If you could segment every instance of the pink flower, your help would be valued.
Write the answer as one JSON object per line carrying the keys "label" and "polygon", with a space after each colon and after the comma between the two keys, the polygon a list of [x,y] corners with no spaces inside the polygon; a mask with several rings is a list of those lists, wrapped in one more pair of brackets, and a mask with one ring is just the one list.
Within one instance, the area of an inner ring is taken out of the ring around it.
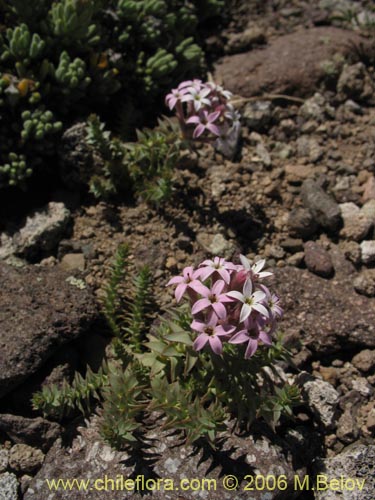
{"label": "pink flower", "polygon": [[228,285],[230,281],[230,271],[236,270],[236,266],[233,264],[224,260],[224,258],[216,257],[212,260],[206,260],[200,265],[200,269],[198,269],[200,280],[205,281],[209,277],[215,272],[217,272],[225,282]]}
{"label": "pink flower", "polygon": [[211,93],[211,89],[206,87],[201,88],[197,88],[193,86],[194,87],[188,87],[186,94],[182,97],[182,102],[187,102],[192,101],[195,111],[199,111],[202,107],[204,105],[210,106],[211,103],[209,98],[207,96]]}
{"label": "pink flower", "polygon": [[197,351],[201,350],[208,342],[213,352],[219,356],[222,352],[222,343],[220,337],[225,337],[230,335],[235,329],[235,327],[231,325],[218,324],[218,317],[213,313],[206,322],[195,320],[191,323],[191,328],[195,331],[199,333],[198,337],[194,340],[193,348]]}
{"label": "pink flower", "polygon": [[196,128],[194,129],[193,136],[195,139],[199,137],[207,130],[208,130],[218,137],[220,134],[220,130],[218,126],[213,123],[217,120],[221,113],[220,111],[216,111],[211,113],[203,109],[198,115],[194,115],[189,118],[186,122],[188,124],[197,124]]}
{"label": "pink flower", "polygon": [[177,302],[179,302],[186,291],[188,287],[196,291],[202,284],[199,280],[196,279],[198,271],[194,271],[193,266],[183,268],[183,276],[177,276],[172,278],[167,284],[167,286],[171,285],[176,284],[178,285],[175,291],[175,297]]}
{"label": "pink flower", "polygon": [[263,330],[262,331],[259,324],[251,318],[248,318],[244,323],[245,328],[241,330],[232,337],[228,342],[234,344],[239,344],[243,343],[248,342],[245,353],[245,358],[247,359],[254,355],[258,347],[260,341],[267,345],[272,345],[272,340],[269,334]]}
{"label": "pink flower", "polygon": [[175,107],[177,103],[181,101],[182,97],[186,94],[186,89],[172,89],[170,93],[166,96],[165,101],[171,111],[174,107]]}
{"label": "pink flower", "polygon": [[251,279],[246,279],[243,289],[243,293],[236,291],[231,291],[227,293],[227,296],[235,299],[243,303],[241,310],[239,322],[241,323],[247,319],[250,315],[253,310],[258,312],[267,317],[269,317],[269,312],[266,308],[262,303],[266,296],[266,294],[262,291],[257,291],[253,292],[253,285]]}
{"label": "pink flower", "polygon": [[196,301],[193,305],[192,310],[192,314],[194,315],[210,307],[214,310],[217,316],[221,319],[225,319],[227,314],[226,307],[225,309],[224,303],[228,302],[232,302],[232,299],[227,296],[228,295],[222,292],[226,283],[222,280],[217,280],[213,285],[211,289],[200,283],[200,286],[195,287],[195,291],[197,291],[203,298]]}

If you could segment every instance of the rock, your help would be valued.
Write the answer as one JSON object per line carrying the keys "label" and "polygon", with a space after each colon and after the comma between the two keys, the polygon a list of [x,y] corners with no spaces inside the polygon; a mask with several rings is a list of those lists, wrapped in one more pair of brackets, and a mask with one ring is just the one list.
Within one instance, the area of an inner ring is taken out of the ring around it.
{"label": "rock", "polygon": [[271,166],[271,162],[272,163],[270,154],[266,146],[263,142],[259,142],[257,145],[255,150],[256,154],[260,160],[264,165],[268,167]]}
{"label": "rock", "polygon": [[315,274],[322,277],[327,278],[331,278],[334,272],[334,269],[331,258],[328,252],[319,245],[312,241],[307,241],[304,246],[305,259],[305,263],[308,269]]}
{"label": "rock", "polygon": [[290,212],[287,223],[289,228],[289,234],[294,237],[306,239],[312,236],[316,232],[318,225],[310,211],[306,209],[302,208],[295,208]]}
{"label": "rock", "polygon": [[340,208],[333,198],[326,193],[317,183],[310,179],[306,179],[303,184],[301,191],[301,197],[306,209],[309,209],[316,220],[323,228],[333,232],[337,231],[341,223],[341,213]]}
{"label": "rock", "polygon": [[355,278],[353,284],[356,291],[360,294],[365,295],[369,297],[375,297],[375,269],[365,269]]}
{"label": "rock", "polygon": [[11,468],[14,471],[18,473],[35,473],[41,466],[44,460],[44,453],[40,450],[36,448],[23,444],[16,444],[10,449],[9,458],[9,464]]}
{"label": "rock", "polygon": [[269,125],[270,125],[272,117],[273,107],[271,101],[264,101],[260,100],[256,101],[247,103],[242,114],[242,119],[246,126],[251,130],[257,131],[257,132],[266,130]]}
{"label": "rock", "polygon": [[68,272],[71,271],[78,270],[83,271],[85,268],[85,258],[83,253],[69,253],[65,255],[64,255],[61,261],[60,266],[63,270]]}
{"label": "rock", "polygon": [[335,427],[337,414],[337,407],[339,400],[339,395],[332,385],[325,381],[312,376],[306,372],[303,372],[298,375],[296,382],[302,385],[302,394],[306,399],[309,406],[314,414],[325,429],[331,429]]}
{"label": "rock", "polygon": [[291,164],[285,166],[285,177],[288,183],[295,185],[300,185],[306,179],[310,177],[314,174],[314,167],[307,165],[297,165]]}
{"label": "rock", "polygon": [[33,261],[39,259],[44,255],[47,254],[56,248],[59,242],[64,236],[72,216],[63,203],[55,202],[50,202],[47,206],[35,212],[27,218],[24,226],[13,236],[12,241],[13,253],[17,255]]}
{"label": "rock", "polygon": [[366,216],[375,226],[375,199],[366,202],[362,207],[360,211],[364,216]]}
{"label": "rock", "polygon": [[235,250],[235,245],[230,241],[226,239],[223,235],[219,233],[214,235],[202,232],[201,232],[196,235],[196,239],[199,245],[207,252],[214,255],[219,255],[228,258],[232,255]]}
{"label": "rock", "polygon": [[360,62],[353,65],[345,65],[342,71],[337,84],[337,92],[342,95],[346,98],[359,99],[363,99],[365,96],[365,87],[367,74],[365,65]]}
{"label": "rock", "polygon": [[303,248],[303,243],[302,239],[292,238],[286,238],[286,239],[280,242],[280,246],[286,250],[292,252],[298,252],[302,250]]}
{"label": "rock", "polygon": [[368,241],[363,241],[360,245],[361,250],[362,262],[367,265],[368,264],[375,262],[375,240],[370,240]]}
{"label": "rock", "polygon": [[254,28],[249,28],[244,31],[240,33],[231,34],[227,43],[225,47],[225,52],[228,54],[234,54],[246,51],[250,49],[254,45],[258,44],[262,44],[266,42],[266,37],[263,29],[256,27],[252,27]]}
{"label": "rock", "polygon": [[18,416],[10,414],[0,414],[0,430],[5,433],[14,443],[21,444],[27,444],[41,449],[46,452],[52,445],[55,440],[61,435],[62,430],[59,424],[55,422],[51,422],[40,417],[32,418],[27,418],[22,416]]}
{"label": "rock", "polygon": [[318,82],[326,77],[325,63],[333,59],[336,54],[348,55],[350,43],[360,43],[363,39],[352,31],[329,27],[319,27],[311,29],[304,29],[275,38],[270,44],[263,49],[258,49],[242,54],[227,56],[220,60],[215,69],[215,81],[223,81],[224,86],[236,94],[246,97],[253,97],[267,92],[307,96],[313,94],[316,90]]}
{"label": "rock", "polygon": [[44,268],[33,266],[27,266],[19,269],[0,263],[0,398],[21,383],[28,377],[35,372],[46,362],[48,358],[65,344],[74,340],[87,331],[97,317],[97,309],[92,294],[86,289],[80,289],[67,282],[69,276],[55,268]]}
{"label": "rock", "polygon": [[353,390],[354,390],[362,396],[367,397],[367,398],[371,396],[373,392],[373,388],[372,387],[368,382],[366,378],[362,377],[359,377],[352,380],[352,385],[351,383]]}
{"label": "rock", "polygon": [[360,209],[355,203],[351,202],[345,202],[347,203],[343,203],[339,204],[340,211],[344,222],[344,224],[346,220],[348,220],[352,219],[356,217],[361,213]]}
{"label": "rock", "polygon": [[370,200],[375,200],[375,176],[370,176],[363,186],[364,190],[362,197],[362,202],[365,203],[369,201]]}
{"label": "rock", "polygon": [[[253,432],[246,437],[228,433],[220,447],[215,451],[180,444],[180,437],[159,429],[147,434],[151,444],[147,451],[153,459],[134,462],[134,453],[118,452],[104,444],[91,424],[88,429],[80,429],[81,435],[76,438],[70,447],[64,448],[57,442],[47,455],[43,466],[33,480],[24,496],[24,500],[71,500],[73,492],[61,489],[58,491],[48,490],[46,479],[57,478],[86,478],[94,480],[102,477],[115,478],[121,476],[134,479],[139,475],[145,476],[145,480],[150,479],[149,486],[158,478],[172,482],[175,488],[179,488],[181,479],[205,478],[213,480],[208,496],[207,488],[197,488],[193,495],[189,492],[164,491],[163,485],[151,492],[146,490],[146,484],[141,488],[146,498],[157,500],[188,498],[219,500],[234,500],[233,492],[223,489],[223,473],[243,478],[246,474],[253,474],[254,470],[265,477],[269,474],[285,475],[288,486],[287,491],[281,493],[277,488],[268,495],[269,500],[280,498],[289,498],[293,493],[293,483],[295,475],[306,474],[305,464],[312,460],[317,449],[317,441],[303,429],[290,430],[283,436],[275,436],[271,439]],[[126,491],[125,486],[122,491],[111,490],[110,500],[123,500],[127,498],[134,498],[134,491]],[[236,491],[235,498],[239,500],[249,499],[249,493],[244,491],[245,481],[241,481],[241,487]],[[103,492],[92,488],[89,495],[89,500],[104,500]],[[76,489],[74,493],[74,500],[82,500],[88,498],[86,491]],[[264,499],[264,491],[254,491],[251,496],[255,500]]]}
{"label": "rock", "polygon": [[304,252],[297,252],[292,255],[288,257],[287,257],[286,261],[288,265],[293,266],[299,267],[302,263],[304,259]]}
{"label": "rock", "polygon": [[9,450],[5,448],[0,448],[0,471],[1,473],[5,471],[8,467],[9,461]]}
{"label": "rock", "polygon": [[344,351],[350,354],[366,348],[375,349],[375,329],[374,318],[375,300],[358,294],[353,289],[353,275],[345,272],[341,275],[339,281],[336,277],[330,280],[323,279],[307,271],[292,267],[286,267],[281,269],[274,269],[274,276],[269,279],[268,284],[279,295],[284,311],[284,316],[280,324],[280,329],[286,333],[286,341],[301,344],[311,351],[317,357],[340,352],[340,357]]}
{"label": "rock", "polygon": [[17,477],[13,474],[8,472],[4,472],[6,473],[0,474],[0,500],[19,500],[18,491],[18,484]]}
{"label": "rock", "polygon": [[350,217],[343,217],[344,225],[340,232],[340,236],[349,240],[359,242],[363,240],[369,233],[373,225],[369,218],[365,215],[359,211],[357,215]]}
{"label": "rock", "polygon": [[323,150],[316,138],[304,135],[297,138],[297,150],[298,156],[302,157],[306,157],[313,163],[318,162],[323,156]]}
{"label": "rock", "polygon": [[[331,480],[344,478],[347,482],[349,478],[353,480],[347,483],[348,487],[338,491],[328,487],[323,490],[316,488],[314,492],[315,500],[337,500],[338,497],[343,500],[373,500],[373,494],[375,490],[375,477],[373,471],[375,459],[375,445],[367,445],[359,443],[354,443],[332,458],[318,459],[314,464],[314,474],[322,475],[329,485]],[[358,481],[364,487],[358,488]]]}
{"label": "rock", "polygon": [[334,108],[328,104],[326,100],[323,95],[319,93],[315,93],[311,98],[305,100],[305,101],[299,110],[299,115],[308,120],[315,120],[319,122],[325,121],[327,117],[334,117]]}
{"label": "rock", "polygon": [[61,141],[61,146],[59,152],[59,161],[60,175],[65,185],[70,189],[77,189],[86,188],[92,176],[100,172],[100,163],[96,157],[93,147],[88,144],[86,140],[87,132],[87,122],[75,124],[64,132]]}
{"label": "rock", "polygon": [[323,96],[319,93],[315,93],[313,96],[306,100],[302,105],[299,110],[299,115],[307,119],[322,120],[324,119],[324,112],[325,100]]}
{"label": "rock", "polygon": [[359,434],[359,430],[356,424],[356,409],[351,406],[352,405],[347,405],[343,413],[340,417],[337,424],[337,436],[343,443],[348,444],[352,443],[358,438]]}
{"label": "rock", "polygon": [[375,370],[375,350],[365,349],[359,353],[354,356],[351,362],[356,368],[362,372],[366,373],[367,372],[371,372]]}
{"label": "rock", "polygon": [[361,260],[361,250],[360,246],[357,242],[353,241],[340,241],[339,243],[339,247],[340,249],[343,253],[346,258],[354,264],[356,265],[360,264]]}

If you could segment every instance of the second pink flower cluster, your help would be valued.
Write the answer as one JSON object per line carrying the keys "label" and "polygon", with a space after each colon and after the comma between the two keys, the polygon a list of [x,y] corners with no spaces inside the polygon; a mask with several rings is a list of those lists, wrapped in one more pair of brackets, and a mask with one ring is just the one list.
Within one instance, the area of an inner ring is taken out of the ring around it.
{"label": "second pink flower cluster", "polygon": [[193,347],[197,352],[208,345],[214,353],[218,355],[222,354],[224,341],[233,344],[247,344],[245,352],[245,358],[251,357],[258,348],[259,344],[272,345],[272,335],[276,328],[278,319],[282,317],[283,312],[280,306],[278,297],[274,294],[261,282],[273,274],[262,270],[265,264],[264,259],[252,264],[245,256],[240,255],[241,264],[237,265],[217,256],[212,260],[206,260],[196,269],[190,266],[185,268],[182,275],[172,278],[167,285],[176,285],[175,296],[178,303],[184,295],[190,302],[193,319],[191,327],[197,334]]}

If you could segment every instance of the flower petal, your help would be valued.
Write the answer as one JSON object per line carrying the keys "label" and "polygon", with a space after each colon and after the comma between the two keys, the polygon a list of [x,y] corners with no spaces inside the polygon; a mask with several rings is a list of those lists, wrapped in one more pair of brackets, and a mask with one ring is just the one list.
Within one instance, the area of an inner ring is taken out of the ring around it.
{"label": "flower petal", "polygon": [[206,325],[204,322],[197,320],[193,320],[193,321],[190,325],[191,329],[197,332],[203,333],[201,332],[203,332]]}
{"label": "flower petal", "polygon": [[223,350],[222,344],[220,340],[216,335],[209,337],[209,340],[210,346],[213,352],[218,355],[222,354],[222,350]]}
{"label": "flower petal", "polygon": [[175,291],[175,297],[177,302],[181,302],[180,301],[186,290],[187,286],[185,283],[180,283],[177,287]]}
{"label": "flower petal", "polygon": [[252,305],[252,308],[256,310],[260,313],[268,318],[270,313],[269,312],[264,306],[258,303]]}
{"label": "flower petal", "polygon": [[180,276],[176,276],[172,278],[168,281],[168,282],[166,286],[172,285],[173,284],[177,284],[181,283],[184,279],[184,278]]}
{"label": "flower petal", "polygon": [[266,261],[264,260],[266,259],[262,259],[258,261],[252,266],[252,270],[253,270],[255,274],[258,274],[264,266]]}
{"label": "flower petal", "polygon": [[196,302],[195,303],[192,308],[192,314],[196,314],[211,305],[211,302],[206,298],[202,298],[204,299],[201,299]]}
{"label": "flower petal", "polygon": [[227,296],[238,300],[241,302],[244,302],[244,296],[241,292],[235,291],[231,291],[227,293]]}
{"label": "flower petal", "polygon": [[196,338],[193,344],[193,349],[197,351],[201,350],[206,344],[209,339],[209,337],[207,334],[203,333]]}
{"label": "flower petal", "polygon": [[222,303],[218,302],[212,303],[212,305],[215,312],[220,319],[225,319],[227,315],[227,312],[225,307]]}
{"label": "flower petal", "polygon": [[265,344],[268,345],[272,345],[272,340],[270,336],[267,332],[263,331],[260,331],[259,335],[259,339]]}
{"label": "flower petal", "polygon": [[259,291],[254,292],[253,297],[253,298],[255,302],[259,302],[266,298],[266,294],[264,292],[257,290]]}
{"label": "flower petal", "polygon": [[223,280],[219,280],[215,282],[215,283],[212,287],[212,293],[216,295],[222,294],[221,293],[225,285],[225,283]]}
{"label": "flower petal", "polygon": [[219,127],[214,124],[210,123],[207,123],[206,128],[212,133],[217,136],[220,136],[221,134]]}
{"label": "flower petal", "polygon": [[247,359],[254,355],[258,347],[258,343],[256,339],[254,339],[250,338],[248,345],[245,352],[245,358]]}
{"label": "flower petal", "polygon": [[250,314],[251,314],[252,308],[253,307],[248,304],[244,303],[241,309],[240,318],[240,322],[242,322],[246,319],[247,319]]}
{"label": "flower petal", "polygon": [[204,281],[215,271],[214,268],[207,266],[208,267],[200,268],[199,271],[200,271],[199,276],[202,281]]}
{"label": "flower petal", "polygon": [[243,289],[243,293],[245,297],[250,297],[252,293],[253,287],[251,279],[248,278],[245,282]]}
{"label": "flower petal", "polygon": [[251,262],[245,256],[241,254],[240,256],[240,260],[243,266],[246,270],[250,270],[251,268]]}
{"label": "flower petal", "polygon": [[196,124],[200,123],[200,118],[198,116],[194,115],[193,116],[187,119],[186,122],[187,124],[192,123]]}
{"label": "flower petal", "polygon": [[193,133],[193,138],[197,138],[203,134],[205,130],[205,126],[203,124],[199,124],[195,129]]}
{"label": "flower petal", "polygon": [[229,343],[238,344],[243,343],[249,341],[249,336],[247,330],[241,330],[232,337],[229,341]]}

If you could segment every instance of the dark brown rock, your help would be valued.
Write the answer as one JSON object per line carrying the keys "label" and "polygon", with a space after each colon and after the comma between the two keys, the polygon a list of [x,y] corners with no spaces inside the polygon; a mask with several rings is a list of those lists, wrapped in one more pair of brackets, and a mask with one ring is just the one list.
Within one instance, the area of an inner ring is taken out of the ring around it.
{"label": "dark brown rock", "polygon": [[63,345],[74,340],[87,331],[97,316],[97,309],[92,295],[89,290],[79,288],[67,280],[68,275],[54,268],[45,268],[30,266],[16,268],[0,263],[0,398],[22,382],[29,376],[37,371],[56,350]]}
{"label": "dark brown rock", "polygon": [[329,253],[316,243],[312,241],[307,241],[304,246],[305,258],[305,263],[308,269],[315,274],[316,274],[325,278],[329,278],[333,276],[334,270],[331,257],[330,257]]}
{"label": "dark brown rock", "polygon": [[217,80],[222,80],[226,88],[237,94],[246,97],[263,94],[267,92],[291,94],[306,96],[314,93],[319,82],[327,76],[325,67],[332,61],[336,54],[347,55],[350,49],[350,43],[358,43],[363,39],[352,31],[329,27],[320,27],[311,29],[305,29],[276,38],[264,49],[253,50],[247,53],[224,57],[216,67],[215,76]]}
{"label": "dark brown rock", "polygon": [[41,449],[46,452],[51,447],[53,443],[61,434],[61,426],[55,422],[50,422],[40,417],[30,418],[8,414],[0,414],[0,430],[7,434],[7,435],[14,443],[21,444],[27,444]]}
{"label": "dark brown rock", "polygon": [[307,271],[291,267],[286,267],[281,269],[276,269],[273,279],[269,284],[277,290],[284,308],[284,317],[281,323],[280,328],[291,341],[295,340],[304,345],[315,355],[334,353],[342,351],[351,352],[364,348],[375,349],[375,327],[374,320],[375,300],[358,294],[354,290],[352,284],[352,275],[342,276],[338,279],[326,280]]}
{"label": "dark brown rock", "polygon": [[333,232],[339,229],[342,222],[340,207],[332,197],[324,191],[319,184],[310,179],[306,179],[303,183],[301,191],[301,197],[305,207],[312,213],[317,223],[325,229]]}
{"label": "dark brown rock", "polygon": [[296,237],[307,238],[312,236],[316,232],[318,225],[314,218],[309,210],[302,208],[296,208],[291,211],[289,215],[288,222],[289,232],[291,236]]}

